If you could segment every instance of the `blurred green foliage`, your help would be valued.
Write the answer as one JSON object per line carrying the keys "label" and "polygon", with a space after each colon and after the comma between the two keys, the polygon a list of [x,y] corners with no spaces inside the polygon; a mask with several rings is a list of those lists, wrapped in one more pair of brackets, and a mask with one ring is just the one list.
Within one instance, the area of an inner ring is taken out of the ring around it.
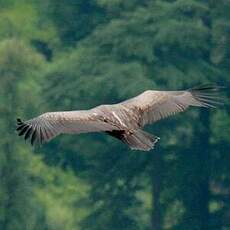
{"label": "blurred green foliage", "polygon": [[[229,127],[230,123],[228,102],[217,110],[194,109],[146,128],[162,138],[154,151],[147,153],[131,151],[119,141],[103,134],[93,134],[74,136],[60,136],[40,148],[32,148],[15,135],[15,118],[21,117],[26,119],[48,111],[87,109],[100,104],[115,103],[136,95],[147,89],[181,89],[203,83],[210,82],[229,87],[230,45],[230,2],[226,0],[215,1],[211,0],[128,0],[124,1],[116,0],[59,1],[55,0],[0,0],[0,110],[1,114],[0,163],[0,230],[76,230],[80,229],[99,230],[143,230],[147,229],[206,230],[228,229],[230,214],[230,182]],[[225,97],[229,99],[229,93],[226,89]]]}

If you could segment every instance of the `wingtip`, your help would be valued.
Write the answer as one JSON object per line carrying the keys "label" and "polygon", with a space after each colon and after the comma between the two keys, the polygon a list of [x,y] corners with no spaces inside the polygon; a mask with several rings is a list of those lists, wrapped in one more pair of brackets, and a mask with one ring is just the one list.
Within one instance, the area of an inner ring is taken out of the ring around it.
{"label": "wingtip", "polygon": [[194,87],[188,90],[191,91],[218,91],[222,89],[224,89],[227,87],[213,83],[205,83],[207,84],[202,84]]}
{"label": "wingtip", "polygon": [[17,124],[22,124],[22,120],[19,118],[15,119],[17,120]]}
{"label": "wingtip", "polygon": [[225,86],[221,86],[216,84],[212,84],[208,83],[210,84],[205,84],[192,88],[189,90],[190,92],[196,100],[201,104],[197,105],[200,106],[208,108],[215,108],[217,107],[225,104],[224,102],[225,98],[220,96],[219,93],[220,90],[226,88]]}

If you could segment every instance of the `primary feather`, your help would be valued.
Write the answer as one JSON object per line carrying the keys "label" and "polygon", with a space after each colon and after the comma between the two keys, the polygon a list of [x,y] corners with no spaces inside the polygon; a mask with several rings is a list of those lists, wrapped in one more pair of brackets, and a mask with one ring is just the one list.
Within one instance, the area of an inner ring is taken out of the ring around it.
{"label": "primary feather", "polygon": [[45,113],[33,119],[23,122],[19,119],[16,120],[18,125],[17,129],[19,136],[24,136],[25,140],[30,138],[31,144],[47,142],[62,133],[73,133],[75,134],[91,132],[105,132],[117,138],[128,145],[132,149],[144,150],[147,151],[153,148],[159,138],[144,131],[141,129],[147,124],[149,124],[179,112],[186,110],[189,106],[208,107],[215,107],[222,102],[216,94],[221,87],[210,85],[205,85],[203,86],[181,91],[160,91],[148,90],[135,97],[120,103],[111,105],[102,105],[89,110],[73,111],[53,112]]}

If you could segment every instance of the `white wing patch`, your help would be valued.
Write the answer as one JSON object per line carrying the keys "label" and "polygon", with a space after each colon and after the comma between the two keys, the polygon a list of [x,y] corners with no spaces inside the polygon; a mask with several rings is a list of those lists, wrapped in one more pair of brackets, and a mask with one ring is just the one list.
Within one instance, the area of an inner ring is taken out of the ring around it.
{"label": "white wing patch", "polygon": [[112,113],[117,120],[119,121],[122,126],[127,127],[122,121],[117,114],[113,111],[112,112]]}

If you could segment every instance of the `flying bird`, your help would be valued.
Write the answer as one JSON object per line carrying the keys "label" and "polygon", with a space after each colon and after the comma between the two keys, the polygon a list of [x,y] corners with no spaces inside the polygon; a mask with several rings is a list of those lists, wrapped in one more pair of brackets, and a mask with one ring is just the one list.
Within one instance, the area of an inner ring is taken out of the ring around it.
{"label": "flying bird", "polygon": [[216,93],[221,87],[213,85],[203,85],[203,86],[192,88],[187,90],[175,91],[164,91],[148,90],[137,96],[117,104],[105,105],[98,106],[89,110],[70,111],[52,112],[48,112],[29,120],[23,122],[21,119],[17,118],[17,130],[19,136],[24,136],[25,140],[30,138],[31,144],[37,143],[41,144],[49,141],[58,135],[63,133],[68,134],[76,134],[94,132],[104,132],[120,140],[132,149],[137,150],[148,151],[154,148],[154,146],[160,138],[149,133],[143,130],[144,125],[150,124],[167,117],[186,110],[189,106],[194,106],[212,108],[220,103],[218,95]]}

